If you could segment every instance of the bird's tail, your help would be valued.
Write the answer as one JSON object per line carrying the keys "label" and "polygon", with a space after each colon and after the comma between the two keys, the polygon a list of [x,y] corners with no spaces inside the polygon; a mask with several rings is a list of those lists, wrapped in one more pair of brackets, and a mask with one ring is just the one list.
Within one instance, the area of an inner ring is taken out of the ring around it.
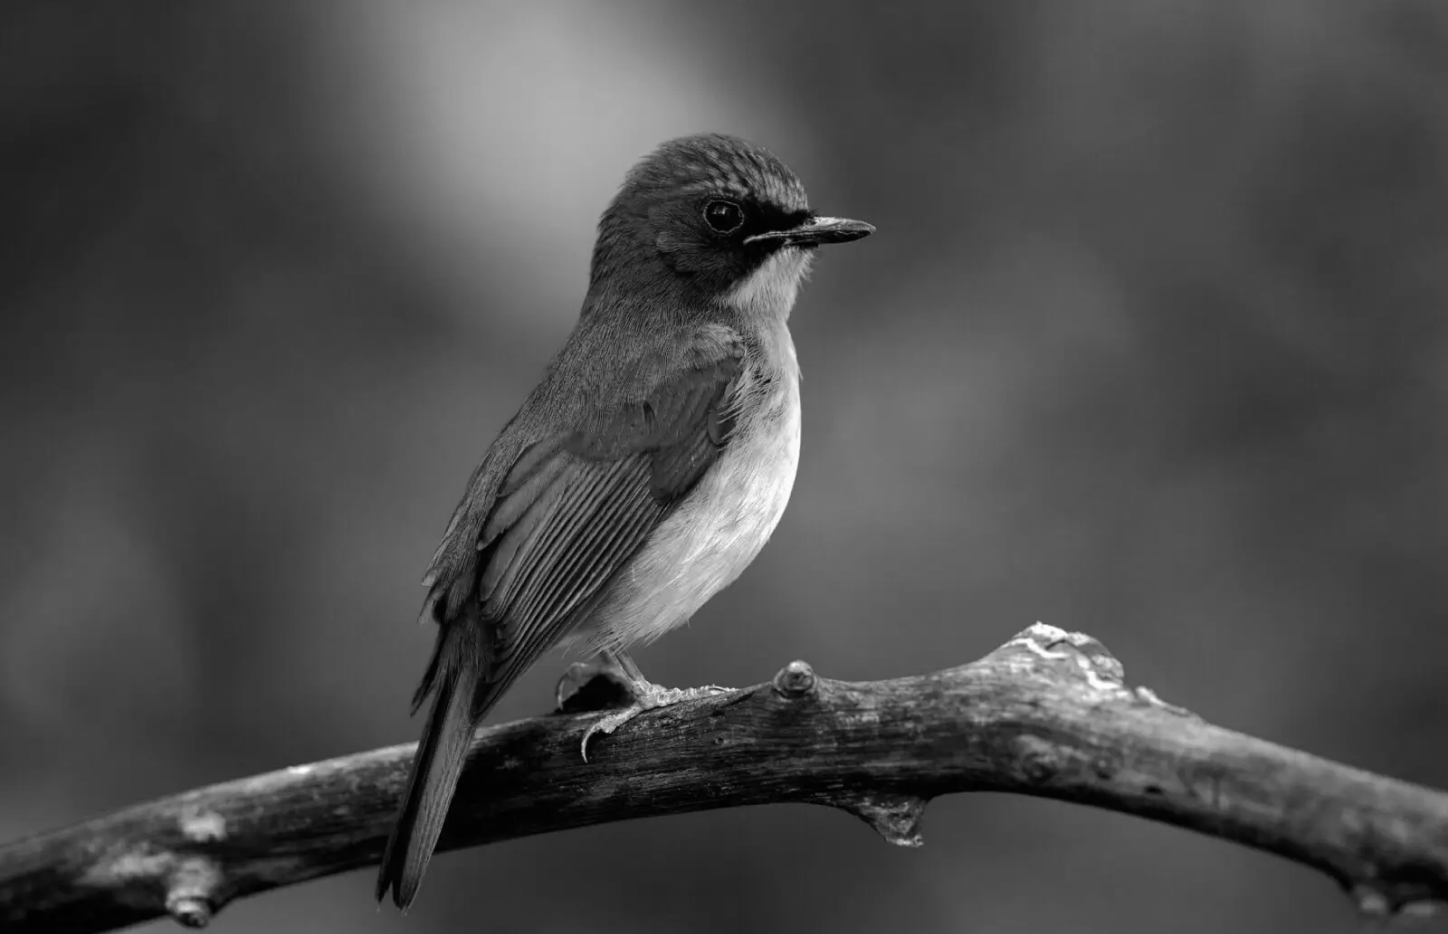
{"label": "bird's tail", "polygon": [[383,856],[374,894],[379,902],[392,888],[394,904],[405,911],[415,897],[442,830],[470,744],[475,724],[490,704],[479,704],[477,695],[483,667],[481,636],[478,626],[470,620],[458,620],[442,626],[432,658],[414,700],[415,708],[432,693],[433,701],[413,764],[408,785]]}

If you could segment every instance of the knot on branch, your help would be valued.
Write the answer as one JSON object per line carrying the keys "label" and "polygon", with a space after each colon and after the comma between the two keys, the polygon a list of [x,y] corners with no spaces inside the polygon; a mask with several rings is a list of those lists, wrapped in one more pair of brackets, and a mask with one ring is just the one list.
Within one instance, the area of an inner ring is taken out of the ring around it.
{"label": "knot on branch", "polygon": [[[204,928],[220,906],[218,892],[222,877],[220,868],[213,859],[204,855],[190,854],[173,859],[173,866],[167,874],[165,906],[168,913],[183,927]],[[189,840],[199,844],[224,840],[227,835],[226,819],[214,810],[198,807],[185,807],[178,818],[183,835]]]}
{"label": "knot on branch", "polygon": [[923,843],[921,824],[928,800],[924,797],[881,793],[875,794],[866,793],[834,800],[829,802],[865,821],[888,842],[895,845],[909,847],[920,847]]}
{"label": "knot on branch", "polygon": [[1084,684],[1087,689],[1103,700],[1121,700],[1158,707],[1177,715],[1199,720],[1192,712],[1164,701],[1151,689],[1143,686],[1130,687],[1126,684],[1124,666],[1100,641],[1085,633],[1069,632],[1047,624],[1037,622],[997,649],[993,655],[1017,656],[1019,666],[1037,669],[1047,668],[1054,673]]}
{"label": "knot on branch", "polygon": [[790,663],[778,672],[773,680],[774,692],[787,699],[798,699],[816,692],[818,681],[810,665],[803,661],[797,660]]}
{"label": "knot on branch", "polygon": [[225,818],[215,810],[186,805],[172,818],[188,847],[179,850],[159,846],[147,841],[106,851],[84,872],[81,881],[84,886],[121,892],[145,892],[177,922],[188,928],[204,928],[224,903],[222,892],[223,874],[220,865],[209,855],[189,850],[189,844],[204,845],[225,839],[228,835]]}
{"label": "knot on branch", "polygon": [[205,927],[211,919],[211,910],[208,904],[203,900],[191,898],[180,898],[168,901],[167,909],[175,921],[184,927],[196,929]]}
{"label": "knot on branch", "polygon": [[1119,693],[1124,691],[1124,667],[1105,646],[1093,637],[1083,633],[1066,631],[1037,621],[996,651],[1021,655],[1033,665],[1048,663],[1053,670],[1082,679],[1093,689],[1106,693]]}
{"label": "knot on branch", "polygon": [[1428,897],[1417,899],[1407,895],[1395,896],[1370,883],[1361,883],[1351,887],[1348,894],[1354,899],[1361,917],[1371,922],[1393,922],[1399,920],[1410,923],[1436,918],[1448,903]]}
{"label": "knot on branch", "polygon": [[222,904],[220,892],[222,879],[221,867],[209,856],[192,853],[177,853],[142,843],[137,847],[108,855],[89,868],[83,877],[83,883],[91,887],[123,891],[158,891],[166,912],[182,925],[193,928],[204,927]]}

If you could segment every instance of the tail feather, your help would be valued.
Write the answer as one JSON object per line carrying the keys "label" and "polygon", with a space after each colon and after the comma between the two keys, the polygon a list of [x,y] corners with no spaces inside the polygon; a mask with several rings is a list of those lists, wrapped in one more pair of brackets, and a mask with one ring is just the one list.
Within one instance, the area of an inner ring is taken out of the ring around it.
{"label": "tail feather", "polygon": [[378,902],[392,889],[394,904],[405,911],[415,897],[442,830],[462,770],[476,721],[482,712],[476,703],[483,662],[477,644],[477,626],[469,621],[460,620],[442,628],[430,665],[419,691],[419,701],[430,691],[434,698],[413,764],[408,785],[383,856],[375,891]]}

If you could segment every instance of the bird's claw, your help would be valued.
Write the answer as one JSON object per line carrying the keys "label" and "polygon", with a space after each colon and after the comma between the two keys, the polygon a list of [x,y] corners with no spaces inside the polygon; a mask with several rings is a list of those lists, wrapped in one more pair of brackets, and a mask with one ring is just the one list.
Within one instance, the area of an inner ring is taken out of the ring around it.
{"label": "bird's claw", "polygon": [[666,688],[646,682],[632,686],[635,700],[630,705],[607,714],[591,724],[585,732],[580,745],[583,761],[588,762],[588,744],[590,739],[597,734],[609,735],[628,722],[647,711],[684,702],[731,692],[733,689],[715,685],[707,685],[688,689]]}

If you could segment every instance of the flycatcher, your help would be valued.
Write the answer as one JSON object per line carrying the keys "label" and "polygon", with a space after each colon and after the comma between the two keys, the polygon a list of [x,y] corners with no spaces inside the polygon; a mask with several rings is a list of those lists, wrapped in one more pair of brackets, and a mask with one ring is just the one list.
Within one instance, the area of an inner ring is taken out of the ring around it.
{"label": "flycatcher", "polygon": [[787,320],[818,246],[863,238],[875,229],[863,222],[816,215],[796,175],[768,150],[733,137],[708,133],[667,142],[633,168],[600,220],[588,289],[577,324],[543,379],[500,433],[474,472],[423,581],[428,590],[422,614],[439,625],[434,653],[413,699],[414,712],[430,697],[432,704],[376,884],[379,901],[391,888],[395,904],[404,909],[413,901],[442,829],[474,730],[500,697],[543,653],[560,644],[586,647],[632,689],[632,706],[602,716],[582,737],[611,732],[641,712],[697,696],[712,689],[670,690],[648,683],[626,653],[680,625],[755,559],[782,516],[794,482],[800,445],[799,367]]}

